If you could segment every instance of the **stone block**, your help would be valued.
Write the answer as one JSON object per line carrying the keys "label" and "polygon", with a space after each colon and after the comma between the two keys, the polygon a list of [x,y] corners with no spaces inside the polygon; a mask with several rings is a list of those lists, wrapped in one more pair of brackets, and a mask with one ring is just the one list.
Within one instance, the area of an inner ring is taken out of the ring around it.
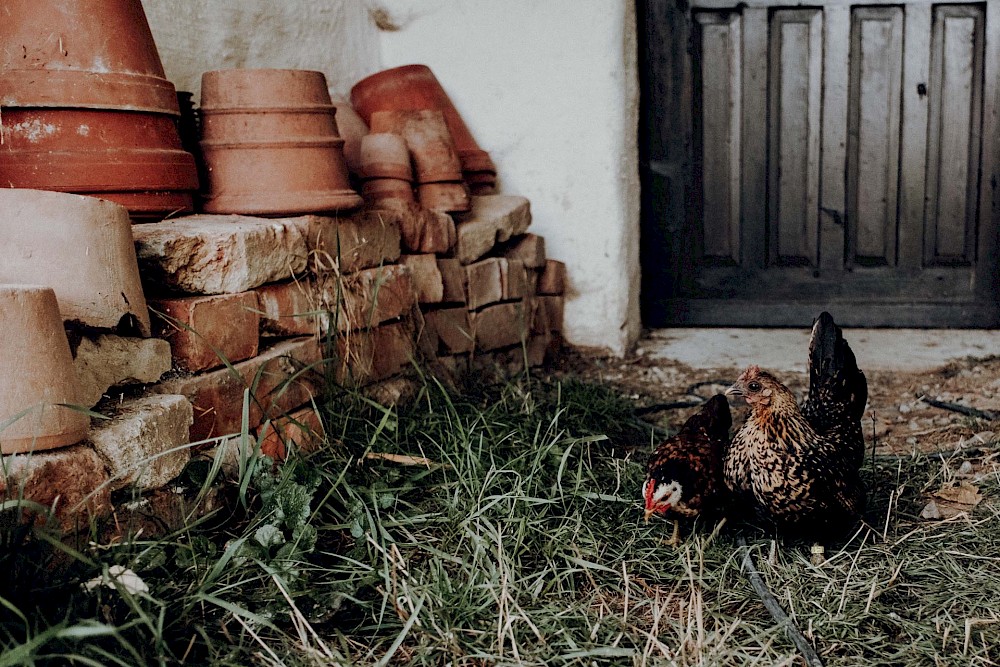
{"label": "stone block", "polygon": [[544,237],[529,233],[510,239],[503,256],[509,259],[521,261],[526,268],[533,269],[540,269],[544,267],[546,262],[545,244]]}
{"label": "stone block", "polygon": [[74,350],[74,366],[79,382],[81,404],[89,408],[94,407],[111,387],[122,385],[150,383],[156,382],[171,368],[171,348],[167,341],[155,338],[130,338],[104,334],[93,337],[84,337],[79,340]]}
{"label": "stone block", "polygon": [[421,337],[426,340],[426,347],[421,346],[428,354],[439,355],[471,352],[476,347],[469,314],[466,308],[460,307],[446,308],[425,312],[423,316],[425,324],[421,333]]}
{"label": "stone block", "polygon": [[188,398],[194,406],[194,421],[190,429],[193,442],[240,432],[244,389],[250,388],[249,428],[254,429],[266,418],[280,415],[311,400],[321,388],[322,376],[320,343],[316,336],[280,341],[254,358],[235,364],[232,369],[224,368],[202,374],[172,379],[155,386],[152,391],[163,394],[179,394]]}
{"label": "stone block", "polygon": [[227,361],[234,363],[250,358],[257,354],[259,343],[259,303],[256,291],[249,291],[232,294],[168,298],[150,301],[154,312],[154,327],[158,335],[169,341],[174,364],[179,369],[194,372],[220,367]]}
{"label": "stone block", "polygon": [[[89,528],[90,520],[103,517],[111,511],[109,473],[102,459],[90,445],[83,444],[42,452],[3,456],[0,468],[0,498],[9,500],[24,499],[54,510],[55,519],[63,531],[73,533]],[[26,508],[26,514],[32,514],[31,508]]]}
{"label": "stone block", "polygon": [[132,226],[141,277],[148,292],[180,292],[194,294],[218,294],[243,292],[267,283],[281,281],[306,271],[308,250],[302,226],[295,218],[273,220],[235,215],[197,215]]}
{"label": "stone block", "polygon": [[438,270],[441,274],[443,290],[442,297],[442,303],[458,303],[465,304],[467,300],[466,275],[463,265],[455,258],[437,257]]}
{"label": "stone block", "polygon": [[[336,329],[341,332],[371,328],[388,321],[398,319],[408,314],[416,306],[417,297],[411,276],[411,269],[406,265],[386,265],[343,276],[328,276],[324,288],[324,303],[331,316],[336,322]],[[340,303],[336,303],[339,295]]]}
{"label": "stone block", "polygon": [[528,283],[528,271],[520,260],[512,259],[505,259],[500,262],[502,289],[502,295],[504,300],[514,300],[523,298],[531,295]]}
{"label": "stone block", "polygon": [[511,195],[472,196],[472,210],[461,217],[456,226],[457,236],[455,255],[464,265],[473,262],[490,252],[497,243],[509,240],[511,237],[525,233],[531,223],[530,203],[526,198]]}
{"label": "stone block", "polygon": [[115,412],[109,420],[95,420],[88,439],[107,464],[111,475],[111,489],[115,490],[131,485],[143,490],[162,487],[180,474],[190,458],[190,448],[186,446],[190,441],[189,429],[193,421],[192,404],[182,395],[151,395],[115,404]]}
{"label": "stone block", "polygon": [[469,264],[465,266],[466,273],[467,305],[469,310],[476,310],[490,304],[497,303],[503,300],[504,288],[503,277],[506,260],[499,258],[488,258]]}
{"label": "stone block", "polygon": [[399,262],[410,269],[411,281],[416,294],[417,301],[422,304],[430,304],[439,303],[443,300],[444,294],[443,280],[436,256],[431,254],[423,254],[419,255],[402,255]]}
{"label": "stone block", "polygon": [[376,210],[362,210],[342,218],[333,218],[317,216],[306,216],[297,219],[306,238],[311,257],[311,269],[318,275],[331,271],[346,274],[394,262],[399,258],[401,246],[399,225],[390,214]]}
{"label": "stone block", "polygon": [[266,285],[256,289],[261,314],[260,325],[262,331],[277,336],[290,336],[315,335],[325,331],[328,320],[322,304],[322,293],[315,279],[311,278],[302,279]]}
{"label": "stone block", "polygon": [[489,306],[470,314],[470,320],[477,350],[488,351],[519,344],[526,338],[529,313],[524,302],[513,302]]}
{"label": "stone block", "polygon": [[456,243],[456,230],[454,221],[448,213],[426,209],[419,204],[389,199],[378,203],[377,208],[397,223],[400,230],[402,247],[407,252],[415,254],[424,254],[431,253],[446,254],[450,252]]}
{"label": "stone block", "polygon": [[312,406],[307,406],[264,424],[257,431],[258,440],[262,453],[277,461],[284,461],[289,446],[294,447],[295,451],[303,454],[316,451],[324,441],[325,433],[321,418]]}
{"label": "stone block", "polygon": [[541,295],[550,295],[559,296],[563,295],[565,291],[566,275],[566,267],[564,263],[556,260],[546,260],[544,268],[541,272],[538,282],[537,289],[537,293]]}
{"label": "stone block", "polygon": [[387,325],[366,331],[357,331],[338,337],[337,342],[338,354],[335,369],[335,377],[340,384],[363,385],[386,379],[407,369],[416,355],[415,336],[412,323],[406,321]]}
{"label": "stone block", "polygon": [[564,297],[560,296],[538,296],[536,299],[539,306],[545,309],[545,316],[549,327],[549,331],[562,333],[563,329],[564,303]]}

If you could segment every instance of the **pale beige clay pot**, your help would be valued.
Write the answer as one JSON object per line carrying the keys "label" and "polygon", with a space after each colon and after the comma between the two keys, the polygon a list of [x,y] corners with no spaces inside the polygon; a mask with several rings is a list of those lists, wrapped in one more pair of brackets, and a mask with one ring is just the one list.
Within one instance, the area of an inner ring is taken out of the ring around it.
{"label": "pale beige clay pot", "polygon": [[372,203],[388,199],[396,199],[406,202],[416,202],[412,184],[409,180],[389,178],[373,178],[362,182],[362,195],[366,202]]}
{"label": "pale beige clay pot", "polygon": [[351,187],[343,151],[344,140],[338,134],[333,107],[323,73],[314,71],[270,69],[237,69],[206,72],[202,78],[202,139],[200,143],[208,179],[203,208],[208,213],[238,213],[256,215],[278,215],[345,210],[359,206],[363,201]]}
{"label": "pale beige clay pot", "polygon": [[80,321],[87,326],[146,336],[150,334],[149,314],[141,285],[128,211],[117,203],[86,196],[35,190],[0,188],[0,283],[30,282],[50,286],[55,292],[64,321]]}
{"label": "pale beige clay pot", "polygon": [[0,453],[9,454],[50,449],[78,443],[86,437],[90,420],[84,413],[61,405],[78,405],[79,391],[69,346],[53,289],[44,286],[16,284],[0,284],[0,369]]}
{"label": "pale beige clay pot", "polygon": [[412,181],[413,177],[409,150],[403,137],[397,134],[385,133],[371,133],[362,138],[360,145],[360,164],[359,175],[364,179],[379,178],[391,178]]}
{"label": "pale beige clay pot", "polygon": [[462,180],[462,165],[456,150],[449,130],[442,112],[433,110],[422,110],[418,111],[381,111],[373,113],[371,117],[371,132],[398,134],[404,138],[412,156],[417,183],[453,182]]}

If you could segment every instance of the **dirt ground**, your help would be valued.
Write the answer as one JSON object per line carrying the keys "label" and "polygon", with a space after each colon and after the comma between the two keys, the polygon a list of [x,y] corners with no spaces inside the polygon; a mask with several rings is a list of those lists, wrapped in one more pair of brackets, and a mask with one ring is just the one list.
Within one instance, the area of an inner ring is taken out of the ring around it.
{"label": "dirt ground", "polygon": [[[946,402],[1000,415],[1000,356],[980,359],[970,358],[948,364],[931,372],[913,373],[866,371],[870,396],[865,418],[866,439],[870,446],[874,440],[877,453],[945,452],[988,445],[1000,438],[1000,422],[930,405],[924,399]],[[568,349],[559,361],[555,374],[604,383],[615,387],[636,404],[644,419],[666,428],[677,428],[695,408],[682,405],[697,402],[723,390],[735,380],[741,368],[692,368],[675,361],[634,354],[624,358],[593,356]],[[809,386],[806,373],[776,373],[801,400]],[[740,424],[744,417],[744,408],[734,403],[734,424]],[[658,405],[661,409],[647,410]]]}

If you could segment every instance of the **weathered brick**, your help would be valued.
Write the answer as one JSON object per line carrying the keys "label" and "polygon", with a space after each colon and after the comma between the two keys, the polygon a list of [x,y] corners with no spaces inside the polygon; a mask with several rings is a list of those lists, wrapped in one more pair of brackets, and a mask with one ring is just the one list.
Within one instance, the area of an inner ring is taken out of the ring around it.
{"label": "weathered brick", "polygon": [[532,334],[528,339],[526,343],[526,348],[528,364],[533,367],[543,366],[548,356],[552,339],[552,334],[548,332],[537,334]]}
{"label": "weathered brick", "polygon": [[[323,295],[325,306],[335,320],[337,330],[341,332],[365,328],[371,328],[385,322],[397,319],[409,313],[417,303],[410,269],[405,265],[387,265],[344,276],[329,276],[324,286]],[[339,306],[337,302],[338,295],[340,300]]]}
{"label": "weathered brick", "polygon": [[464,264],[470,263],[487,254],[499,242],[506,241],[514,236],[525,233],[531,222],[530,203],[525,197],[506,195],[472,196],[472,211],[462,216],[456,227],[457,235],[455,255]]}
{"label": "weathered brick", "polygon": [[112,335],[100,335],[94,338],[84,337],[79,341],[74,352],[74,366],[79,382],[81,404],[87,407],[94,407],[112,386],[157,382],[163,374],[171,369],[171,349],[167,341],[155,338],[129,338]]}
{"label": "weathered brick", "polygon": [[285,460],[289,445],[294,445],[296,452],[307,453],[317,450],[324,440],[325,434],[321,418],[312,406],[307,406],[266,423],[256,430],[262,453],[278,461]]}
{"label": "weathered brick", "polygon": [[529,295],[527,271],[524,265],[520,260],[512,259],[506,259],[500,262],[502,285],[502,294],[504,300],[511,300],[520,299]]}
{"label": "weathered brick", "polygon": [[546,262],[545,242],[544,237],[531,233],[511,238],[504,253],[505,258],[516,260],[520,260],[525,267],[532,269],[540,269],[544,267]]}
{"label": "weathered brick", "polygon": [[412,378],[401,376],[373,383],[363,388],[362,393],[368,398],[384,406],[401,406],[409,404],[418,394],[420,387],[419,383]]}
{"label": "weathered brick", "polygon": [[547,260],[540,276],[537,287],[537,293],[541,295],[563,295],[565,291],[566,273],[566,267],[564,263],[556,260]]}
{"label": "weathered brick", "polygon": [[500,302],[503,298],[504,292],[503,276],[505,260],[501,258],[488,258],[465,266],[468,310],[476,310],[487,305]]}
{"label": "weathered brick", "polygon": [[427,352],[434,355],[470,352],[474,349],[475,343],[469,314],[466,308],[461,307],[439,309],[427,312],[423,316],[425,324],[421,334],[427,341]]}
{"label": "weathered brick", "polygon": [[0,468],[0,498],[11,499],[22,498],[55,510],[55,518],[65,532],[76,532],[89,527],[90,519],[103,517],[111,511],[109,479],[110,475],[102,459],[90,445],[82,444],[55,450],[4,456]]}
{"label": "weathered brick", "polygon": [[266,283],[284,280],[306,270],[308,249],[301,225],[294,219],[271,220],[235,215],[197,215],[132,226],[141,277],[149,292],[171,291],[195,294],[218,294],[243,292]]}
{"label": "weathered brick", "polygon": [[407,321],[382,326],[368,331],[357,331],[337,338],[338,359],[336,361],[336,378],[339,383],[361,385],[385,379],[401,372],[409,367],[416,354],[415,338],[412,324]]}
{"label": "weathered brick", "polygon": [[560,296],[539,296],[535,298],[540,307],[545,309],[546,313],[546,319],[550,331],[555,332],[562,332],[563,328],[564,306],[564,297]]}
{"label": "weathered brick", "polygon": [[441,272],[439,268],[437,258],[431,254],[423,254],[419,255],[402,255],[399,262],[409,268],[413,287],[416,293],[417,301],[422,304],[440,303],[444,296],[444,286]]}
{"label": "weathered brick", "polygon": [[163,316],[154,313],[154,327],[158,335],[169,341],[174,364],[179,369],[193,372],[220,367],[227,361],[235,363],[257,355],[259,343],[259,304],[256,292],[248,291],[232,294],[157,299],[150,302],[152,308]]}
{"label": "weathered brick", "polygon": [[442,278],[443,291],[442,296],[442,303],[460,303],[465,304],[467,300],[466,275],[463,265],[455,258],[448,258],[438,257],[437,262]]}
{"label": "weathered brick", "polygon": [[445,212],[429,210],[416,203],[410,203],[399,200],[384,200],[377,207],[398,224],[400,230],[402,246],[406,251],[416,254],[435,253],[444,254],[450,252],[456,242],[456,230],[453,218]]}
{"label": "weathered brick", "polygon": [[251,388],[249,428],[256,428],[266,416],[277,416],[309,401],[319,391],[321,351],[318,338],[310,337],[280,341],[254,358],[235,364],[232,369],[224,368],[198,375],[176,378],[157,385],[153,389],[156,393],[185,395],[194,405],[194,423],[190,429],[193,442],[240,431],[244,388]]}
{"label": "weathered brick", "polygon": [[394,262],[400,256],[400,229],[391,216],[378,210],[361,210],[341,219],[318,216],[302,216],[297,222],[304,231],[311,257],[311,269],[318,274],[333,271],[345,274]]}
{"label": "weathered brick", "polygon": [[470,314],[470,321],[475,339],[477,350],[487,351],[520,344],[527,334],[528,313],[523,302],[512,302],[499,304],[487,307]]}
{"label": "weathered brick", "polygon": [[95,420],[88,438],[107,464],[111,474],[111,490],[131,485],[143,490],[161,487],[178,475],[190,459],[190,449],[186,446],[190,441],[189,429],[193,421],[192,405],[183,395],[152,395],[115,404],[115,413],[110,420]]}
{"label": "weathered brick", "polygon": [[324,330],[327,319],[322,303],[322,292],[313,278],[304,279],[266,285],[256,289],[261,313],[260,325],[263,332],[279,336],[315,335]]}

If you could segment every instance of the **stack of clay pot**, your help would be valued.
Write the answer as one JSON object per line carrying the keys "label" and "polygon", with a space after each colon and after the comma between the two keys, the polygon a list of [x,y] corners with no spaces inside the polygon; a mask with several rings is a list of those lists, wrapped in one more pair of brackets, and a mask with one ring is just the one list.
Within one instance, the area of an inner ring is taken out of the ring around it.
{"label": "stack of clay pot", "polygon": [[434,110],[442,112],[459,161],[460,179],[464,180],[473,194],[493,194],[496,183],[496,169],[488,153],[479,147],[447,94],[430,69],[424,65],[408,65],[379,72],[360,81],[351,89],[351,98],[353,106],[365,121],[373,126],[373,114],[382,111],[413,111]]}
{"label": "stack of clay pot", "polygon": [[5,186],[42,189],[95,195],[123,204],[136,217],[162,217],[171,212],[191,210],[198,183],[194,157],[183,150],[174,122],[179,112],[174,88],[165,76],[140,0],[4,0],[0,32],[0,104],[3,108],[2,136],[4,148],[0,153],[0,180]]}
{"label": "stack of clay pot", "polygon": [[234,213],[256,215],[286,215],[347,210],[361,205],[362,200],[351,187],[343,152],[344,140],[339,136],[335,118],[336,109],[331,100],[324,74],[316,71],[273,69],[234,69],[207,72],[202,76],[201,109],[202,151],[208,180],[202,209],[210,213]]}
{"label": "stack of clay pot", "polygon": [[371,205],[387,199],[396,199],[411,203],[415,201],[413,189],[413,174],[409,150],[405,139],[398,134],[377,132],[369,134],[361,138],[358,172],[362,182],[362,197]]}

